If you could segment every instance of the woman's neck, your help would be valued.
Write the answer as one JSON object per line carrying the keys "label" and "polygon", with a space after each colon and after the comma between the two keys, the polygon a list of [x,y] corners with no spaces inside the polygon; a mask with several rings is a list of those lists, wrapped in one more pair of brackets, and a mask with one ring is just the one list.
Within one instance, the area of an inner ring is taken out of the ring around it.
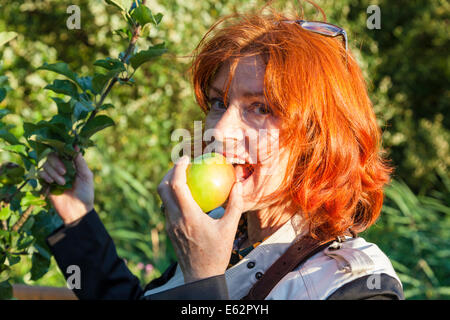
{"label": "woman's neck", "polygon": [[246,247],[263,240],[274,233],[292,217],[295,211],[286,207],[281,207],[273,208],[269,208],[262,209],[260,210],[247,212],[247,238],[241,247]]}

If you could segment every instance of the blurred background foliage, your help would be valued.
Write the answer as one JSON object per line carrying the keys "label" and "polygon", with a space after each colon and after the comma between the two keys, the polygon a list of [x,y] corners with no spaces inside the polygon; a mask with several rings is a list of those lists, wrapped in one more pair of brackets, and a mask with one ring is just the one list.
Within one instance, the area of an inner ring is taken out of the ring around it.
{"label": "blurred background foliage", "polygon": [[[445,0],[390,1],[386,0],[316,0],[327,15],[328,21],[344,27],[349,35],[350,47],[363,69],[377,116],[384,133],[384,146],[396,169],[393,182],[386,190],[386,198],[381,217],[376,224],[361,236],[377,244],[390,258],[403,283],[407,299],[447,299],[450,295],[450,190],[449,167],[450,163],[449,54],[449,27],[450,3]],[[171,166],[171,150],[179,141],[171,141],[171,133],[177,128],[193,129],[193,121],[204,117],[195,102],[187,74],[189,55],[209,27],[220,17],[238,10],[243,11],[262,5],[265,1],[231,0],[197,1],[175,0],[146,1],[152,11],[164,13],[162,26],[146,35],[147,40],[165,40],[170,53],[138,71],[135,78],[138,85],[116,87],[108,98],[117,108],[106,112],[117,124],[94,138],[98,147],[91,149],[84,155],[95,175],[96,209],[115,242],[119,254],[144,284],[161,273],[176,256],[164,231],[164,219],[159,210],[160,202],[155,188]],[[52,73],[35,70],[45,62],[65,61],[79,75],[87,73],[94,60],[118,55],[123,49],[118,37],[110,31],[125,27],[113,9],[99,0],[0,0],[0,31],[16,31],[19,37],[7,44],[0,56],[3,61],[1,73],[8,76],[11,89],[1,106],[13,112],[4,119],[17,126],[13,131],[16,136],[22,136],[22,121],[36,122],[56,114],[56,106],[50,98],[52,93],[42,88],[56,76]],[[64,286],[65,281],[53,260],[50,272],[38,281],[30,281],[28,272],[30,266],[25,262],[13,267],[15,283]],[[81,10],[81,30],[69,30],[66,25],[68,5],[77,4]],[[366,25],[368,6],[376,4],[381,10],[381,29],[369,30]],[[274,0],[274,6],[288,12],[299,11],[299,1]],[[303,4],[308,20],[322,19],[312,6]],[[0,162],[7,161],[10,154],[1,153]]]}

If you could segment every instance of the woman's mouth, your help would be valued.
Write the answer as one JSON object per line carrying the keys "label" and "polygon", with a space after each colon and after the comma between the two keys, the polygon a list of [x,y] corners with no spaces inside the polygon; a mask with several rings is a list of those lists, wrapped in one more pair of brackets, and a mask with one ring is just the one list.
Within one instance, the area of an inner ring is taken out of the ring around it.
{"label": "woman's mouth", "polygon": [[248,163],[241,164],[237,163],[234,163],[233,165],[235,169],[236,176],[236,180],[240,182],[242,182],[249,178],[253,173],[255,168],[254,167],[252,164]]}
{"label": "woman's mouth", "polygon": [[255,164],[251,163],[250,164],[251,160],[246,157],[228,153],[228,155],[225,151],[220,153],[226,158],[228,162],[232,164],[235,169],[236,182],[237,181],[242,182],[246,180],[254,173],[256,166]]}

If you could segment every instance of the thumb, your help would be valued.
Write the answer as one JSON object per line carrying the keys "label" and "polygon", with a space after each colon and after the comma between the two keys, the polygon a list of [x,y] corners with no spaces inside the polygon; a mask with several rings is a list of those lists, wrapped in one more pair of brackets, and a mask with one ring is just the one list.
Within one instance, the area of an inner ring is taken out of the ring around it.
{"label": "thumb", "polygon": [[92,173],[89,168],[86,162],[81,153],[82,152],[78,153],[74,160],[74,163],[76,167],[77,172],[77,176],[78,175],[83,178],[90,178],[92,175]]}
{"label": "thumb", "polygon": [[229,198],[224,215],[221,219],[225,225],[232,226],[237,225],[242,214],[244,209],[244,203],[242,194],[243,190],[242,183],[236,181],[230,193]]}

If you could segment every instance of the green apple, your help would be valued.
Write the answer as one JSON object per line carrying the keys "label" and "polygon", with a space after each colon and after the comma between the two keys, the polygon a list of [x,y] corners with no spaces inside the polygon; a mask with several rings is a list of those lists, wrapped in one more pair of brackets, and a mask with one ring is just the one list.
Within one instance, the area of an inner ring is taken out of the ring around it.
{"label": "green apple", "polygon": [[235,182],[235,171],[233,165],[227,161],[223,155],[216,153],[207,153],[196,158],[189,165],[186,172],[187,178],[187,184],[195,201],[204,212],[208,212],[222,205],[226,201]]}

